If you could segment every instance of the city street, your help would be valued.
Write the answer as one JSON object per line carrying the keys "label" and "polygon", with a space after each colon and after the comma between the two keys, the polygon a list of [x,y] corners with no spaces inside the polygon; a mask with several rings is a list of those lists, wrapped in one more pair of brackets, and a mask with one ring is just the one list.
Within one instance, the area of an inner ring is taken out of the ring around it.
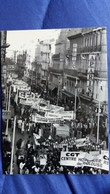
{"label": "city street", "polygon": [[[94,28],[62,29],[46,31],[36,31],[35,37],[30,30],[27,42],[21,42],[20,49],[15,43],[16,49],[11,45],[11,38],[16,36],[16,40],[21,35],[23,41],[26,33],[20,34],[18,32],[3,32],[2,34],[5,42],[8,33],[10,44],[1,50],[6,54],[1,56],[3,65],[2,74],[2,103],[3,107],[2,113],[3,159],[3,173],[6,174],[109,174],[109,168],[108,133],[108,94],[107,65],[106,28]],[[45,35],[48,31],[48,40]]]}

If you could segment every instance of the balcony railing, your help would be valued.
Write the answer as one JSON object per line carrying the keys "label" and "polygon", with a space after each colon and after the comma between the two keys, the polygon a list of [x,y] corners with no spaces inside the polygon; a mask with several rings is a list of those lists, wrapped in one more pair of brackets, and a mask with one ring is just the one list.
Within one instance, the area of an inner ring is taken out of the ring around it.
{"label": "balcony railing", "polygon": [[64,73],[68,75],[75,76],[75,78],[78,74],[77,70],[75,69],[69,69],[65,68],[64,71]]}
{"label": "balcony railing", "polygon": [[97,77],[107,78],[107,71],[101,71],[95,70],[94,72],[94,76]]}
{"label": "balcony railing", "polygon": [[63,70],[57,69],[55,69],[51,67],[49,67],[49,72],[57,73],[62,74],[63,74]]}
{"label": "balcony railing", "polygon": [[86,75],[87,75],[87,69],[79,68],[78,69],[78,73],[80,73]]}
{"label": "balcony railing", "polygon": [[93,52],[101,52],[101,45],[97,45],[95,46],[90,46],[84,47],[86,46],[79,48],[78,49],[79,54],[80,53]]}

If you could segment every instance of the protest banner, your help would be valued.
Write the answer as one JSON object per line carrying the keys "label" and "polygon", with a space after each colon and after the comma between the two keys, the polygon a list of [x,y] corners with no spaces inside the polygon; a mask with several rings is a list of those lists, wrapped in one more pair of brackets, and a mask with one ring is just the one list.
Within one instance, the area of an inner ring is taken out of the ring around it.
{"label": "protest banner", "polygon": [[56,118],[62,119],[61,115],[59,114],[52,113],[48,112],[46,112],[45,115],[46,118],[58,119]]}
{"label": "protest banner", "polygon": [[33,100],[30,100],[20,99],[20,102],[19,103],[25,106],[31,106],[33,102],[31,101]]}
{"label": "protest banner", "polygon": [[62,150],[60,160],[60,165],[65,166],[76,166],[78,162],[78,157],[80,154],[80,152],[63,152]]}
{"label": "protest banner", "polygon": [[59,112],[59,113],[63,111],[64,111],[64,107],[62,107],[55,105],[51,105],[51,112],[54,113]]}
{"label": "protest banner", "polygon": [[39,156],[40,160],[40,165],[41,165],[45,166],[47,163],[47,155],[41,155]]}
{"label": "protest banner", "polygon": [[73,120],[75,118],[75,114],[74,111],[63,111],[60,113],[62,117],[62,119],[67,120]]}
{"label": "protest banner", "polygon": [[75,140],[76,146],[78,148],[86,146],[90,141],[88,137],[86,138],[80,138]]}
{"label": "protest banner", "polygon": [[18,94],[19,98],[25,98],[25,92],[23,91],[19,91]]}
{"label": "protest banner", "polygon": [[59,108],[60,112],[59,111],[55,112],[47,112],[45,115],[45,117],[49,118],[50,117],[55,118],[59,117],[60,119],[67,120],[72,120],[74,117],[74,112],[72,111],[61,111]]}
{"label": "protest banner", "polygon": [[98,168],[104,170],[109,171],[109,157],[107,152],[104,152],[100,154],[94,155],[94,153],[90,152],[92,153],[80,152],[61,152],[60,163],[60,165],[65,166],[77,166],[75,167],[79,166],[84,167],[84,166],[89,167]]}

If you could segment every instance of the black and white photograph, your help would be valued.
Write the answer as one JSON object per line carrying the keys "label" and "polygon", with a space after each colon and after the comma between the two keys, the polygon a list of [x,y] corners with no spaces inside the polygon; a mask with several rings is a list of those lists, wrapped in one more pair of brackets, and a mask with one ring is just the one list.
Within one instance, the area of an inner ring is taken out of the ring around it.
{"label": "black and white photograph", "polygon": [[108,119],[108,86],[107,41],[107,29],[103,27],[93,28],[73,28],[38,30],[0,31],[0,51],[1,73],[2,95],[2,162],[3,174],[86,174],[109,174],[109,157],[108,140],[109,136]]}

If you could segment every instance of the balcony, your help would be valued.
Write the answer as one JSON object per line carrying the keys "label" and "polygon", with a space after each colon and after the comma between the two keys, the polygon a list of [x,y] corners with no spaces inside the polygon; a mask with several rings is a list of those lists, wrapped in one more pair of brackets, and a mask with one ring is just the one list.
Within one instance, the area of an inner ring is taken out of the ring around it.
{"label": "balcony", "polygon": [[68,75],[77,77],[78,75],[78,73],[76,69],[69,69],[65,68],[64,71],[65,74]]}
{"label": "balcony", "polygon": [[82,89],[79,93],[79,95],[81,99],[89,101],[89,102],[93,100],[93,96],[90,96],[89,93],[87,93],[85,89]]}
{"label": "balcony", "polygon": [[78,71],[78,77],[85,79],[87,79],[87,69],[85,69],[79,68]]}
{"label": "balcony", "polygon": [[79,52],[81,53],[94,52],[101,52],[101,46],[99,45],[95,45],[97,46],[90,46],[84,47],[86,46],[79,48]]}
{"label": "balcony", "polygon": [[56,69],[49,67],[49,72],[57,74],[63,74],[63,70],[57,69]]}

